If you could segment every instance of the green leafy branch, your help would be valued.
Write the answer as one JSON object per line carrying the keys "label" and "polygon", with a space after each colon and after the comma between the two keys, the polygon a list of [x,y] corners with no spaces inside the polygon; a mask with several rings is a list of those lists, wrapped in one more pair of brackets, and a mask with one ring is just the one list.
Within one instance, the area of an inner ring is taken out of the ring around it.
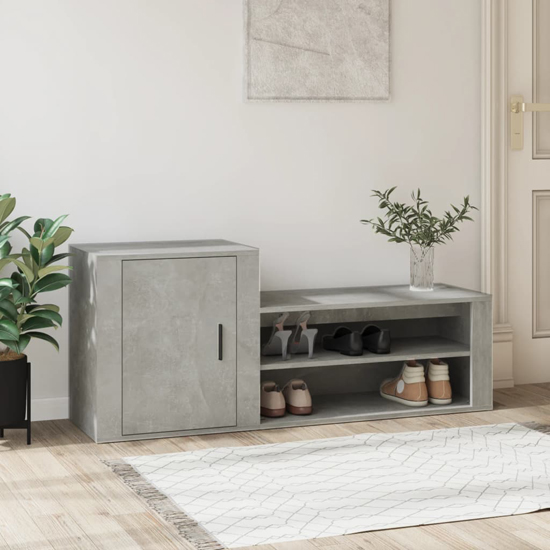
{"label": "green leafy branch", "polygon": [[412,205],[390,200],[396,186],[385,191],[373,190],[373,197],[378,198],[378,208],[385,211],[384,218],[379,217],[375,219],[361,220],[363,224],[371,225],[375,232],[387,236],[389,242],[415,244],[427,250],[437,244],[443,244],[453,239],[453,234],[460,230],[458,225],[465,221],[474,221],[468,214],[477,208],[470,204],[469,196],[466,196],[459,207],[451,205],[449,210],[444,212],[443,217],[434,216],[427,201],[422,198],[420,189],[412,193]]}
{"label": "green leafy branch", "polygon": [[[22,353],[33,338],[44,340],[59,348],[58,342],[50,335],[41,331],[50,328],[56,329],[62,325],[62,319],[57,304],[40,304],[37,300],[39,294],[63,288],[71,282],[71,277],[60,272],[71,268],[65,265],[53,265],[69,256],[68,253],[55,254],[55,249],[68,240],[74,230],[61,225],[67,216],[61,216],[54,220],[43,218],[38,219],[34,225],[32,235],[20,226],[30,217],[24,216],[10,222],[5,221],[15,207],[15,198],[7,194],[0,196],[0,270],[13,263],[16,269],[9,278],[0,278],[0,342],[6,346],[7,351],[12,350],[17,353]],[[17,228],[27,237],[29,244],[19,253],[11,254],[10,233]]]}

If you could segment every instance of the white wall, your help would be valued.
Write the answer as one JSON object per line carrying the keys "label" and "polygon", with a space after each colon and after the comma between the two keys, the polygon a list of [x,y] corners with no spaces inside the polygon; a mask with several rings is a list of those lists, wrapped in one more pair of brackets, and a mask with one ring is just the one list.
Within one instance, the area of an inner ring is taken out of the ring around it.
{"label": "white wall", "polygon": [[[408,281],[408,248],[390,244],[358,221],[376,214],[375,200],[369,198],[371,189],[400,185],[399,197],[406,199],[411,189],[420,186],[436,211],[470,193],[475,205],[480,202],[480,9],[478,0],[392,0],[392,100],[388,103],[245,104],[242,100],[243,33],[241,0],[0,0],[0,190],[17,195],[19,214],[52,217],[69,212],[75,242],[207,238],[221,237],[261,247],[263,289],[403,283]],[[453,243],[436,251],[436,280],[478,289],[480,281],[480,223],[466,225]],[[33,344],[29,352],[34,365],[33,393],[47,410],[67,404],[67,340],[64,328],[59,356],[44,343]],[[54,296],[66,306],[66,291]]]}

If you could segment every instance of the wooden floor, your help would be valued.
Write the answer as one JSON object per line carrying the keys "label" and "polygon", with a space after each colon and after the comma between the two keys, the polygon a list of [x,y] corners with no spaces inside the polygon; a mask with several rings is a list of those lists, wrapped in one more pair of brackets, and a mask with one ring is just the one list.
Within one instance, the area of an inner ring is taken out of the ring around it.
{"label": "wooden floor", "polygon": [[[475,413],[299,428],[97,445],[68,421],[37,422],[33,424],[33,445],[27,448],[23,431],[6,431],[6,440],[0,440],[0,549],[100,548],[117,550],[130,549],[192,549],[188,545],[118,478],[99,460],[127,456],[184,451],[220,446],[237,446],[334,437],[369,432],[393,432],[479,425],[491,423],[536,421],[550,424],[550,384],[540,384],[495,391],[495,410],[487,413]],[[319,550],[408,549],[435,550],[477,548],[487,550],[550,549],[550,511],[518,516],[374,532],[341,537],[253,547],[257,550]]]}

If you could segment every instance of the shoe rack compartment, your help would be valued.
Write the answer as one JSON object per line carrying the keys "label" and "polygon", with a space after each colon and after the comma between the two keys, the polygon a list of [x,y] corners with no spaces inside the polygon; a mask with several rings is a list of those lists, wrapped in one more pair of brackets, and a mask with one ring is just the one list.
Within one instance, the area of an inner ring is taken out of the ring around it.
{"label": "shoe rack compartment", "polygon": [[[290,312],[284,329],[292,329],[302,311],[311,311],[308,327],[319,330],[313,359],[309,359],[307,354],[293,355],[286,362],[279,356],[261,356],[261,380],[273,380],[282,386],[291,378],[301,378],[307,383],[313,398],[313,413],[308,416],[295,416],[288,414],[280,418],[261,418],[261,428],[283,427],[488,410],[492,408],[492,332],[490,295],[440,285],[431,293],[410,292],[406,287],[378,287],[358,289],[335,289],[261,293],[261,344],[269,339],[274,319],[283,312]],[[454,401],[449,405],[429,405],[425,407],[411,407],[382,398],[379,393],[380,382],[398,375],[405,360],[414,359],[424,362],[433,356],[448,362]],[[360,332],[367,323],[390,329],[392,341],[390,354],[374,354],[365,350],[362,356],[351,357],[322,349],[322,338],[343,325]]]}
{"label": "shoe rack compartment", "polygon": [[[307,354],[292,355],[290,359],[283,361],[281,356],[261,356],[261,371],[283,370],[297,368],[314,368],[326,366],[343,366],[398,361],[404,361],[410,359],[428,359],[434,357],[464,357],[470,355],[468,326],[464,326],[464,331],[460,335],[458,329],[463,321],[461,316],[425,318],[400,320],[380,320],[376,319],[360,322],[356,321],[331,323],[319,323],[320,320],[326,319],[325,312],[313,312],[307,327],[319,329],[313,358],[309,359]],[[352,357],[323,349],[322,340],[324,336],[333,334],[338,327],[343,325],[360,332],[368,324],[374,324],[382,328],[390,329],[392,340],[390,354],[375,354],[365,350],[362,356]],[[271,327],[262,327],[261,340],[262,344],[268,340],[271,333]],[[291,315],[284,328],[293,326],[296,315]],[[356,317],[361,312],[355,311]]]}
{"label": "shoe rack compartment", "polygon": [[[429,359],[433,357],[466,357],[470,355],[469,304],[454,304],[450,306],[405,306],[390,310],[382,308],[343,310],[313,311],[307,327],[319,329],[316,341],[315,352],[310,360],[306,354],[292,355],[290,359],[283,361],[281,355],[261,356],[260,367],[262,371],[283,370],[297,368],[313,368],[339,365],[344,366],[397,361],[405,361],[409,359]],[[368,324],[390,329],[392,341],[390,354],[377,354],[364,350],[363,355],[356,357],[345,356],[337,352],[324,350],[322,346],[323,337],[332,334],[338,327],[343,325],[360,332]],[[266,314],[262,316],[262,328],[261,337],[262,345],[268,340],[271,333],[273,322],[277,315]],[[285,328],[292,328],[301,313],[295,313],[290,315],[285,324]]]}
{"label": "shoe rack compartment", "polygon": [[369,364],[367,369],[357,364],[345,369],[335,366],[312,369],[297,368],[262,373],[262,380],[273,380],[282,387],[290,378],[299,378],[304,380],[311,392],[313,401],[313,413],[308,416],[295,416],[288,414],[280,418],[261,418],[262,427],[284,427],[315,424],[369,420],[461,412],[466,412],[471,409],[470,392],[470,364],[469,357],[439,357],[449,364],[449,371],[453,393],[453,402],[449,405],[436,405],[430,404],[426,407],[414,408],[382,398],[379,393],[380,384],[386,379],[396,377],[402,369],[402,361]]}

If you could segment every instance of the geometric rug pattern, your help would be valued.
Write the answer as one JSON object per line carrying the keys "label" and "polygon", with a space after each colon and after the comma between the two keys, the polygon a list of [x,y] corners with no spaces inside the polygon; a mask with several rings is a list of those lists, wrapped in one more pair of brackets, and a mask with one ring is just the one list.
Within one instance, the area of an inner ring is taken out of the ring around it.
{"label": "geometric rug pattern", "polygon": [[370,433],[338,438],[244,447],[227,447],[180,453],[124,458],[125,467],[118,472],[124,477],[134,476],[134,489],[150,487],[150,492],[140,491],[145,498],[164,499],[174,517],[180,511],[184,519],[180,533],[190,528],[204,530],[204,539],[196,544],[196,548],[229,548],[335,536],[367,531],[527,513],[550,507],[550,437],[543,428],[535,429],[518,424],[500,424],[483,426],[400,433]]}

